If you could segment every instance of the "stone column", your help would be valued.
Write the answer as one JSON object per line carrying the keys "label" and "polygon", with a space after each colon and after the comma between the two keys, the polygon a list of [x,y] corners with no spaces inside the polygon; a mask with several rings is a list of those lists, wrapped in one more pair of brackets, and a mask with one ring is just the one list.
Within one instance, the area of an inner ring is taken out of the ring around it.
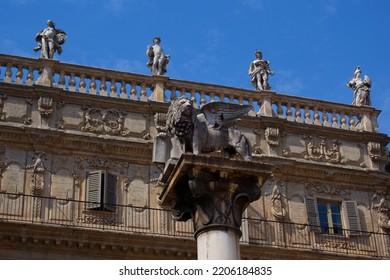
{"label": "stone column", "polygon": [[241,236],[241,221],[243,212],[250,203],[260,198],[262,184],[269,176],[269,167],[258,163],[239,161],[212,157],[192,156],[184,154],[180,159],[170,174],[164,174],[163,178],[167,178],[165,187],[160,196],[160,205],[171,205],[174,218],[179,221],[186,221],[192,218],[194,225],[194,236],[197,241],[198,259],[205,260],[231,260],[240,259],[239,240]]}

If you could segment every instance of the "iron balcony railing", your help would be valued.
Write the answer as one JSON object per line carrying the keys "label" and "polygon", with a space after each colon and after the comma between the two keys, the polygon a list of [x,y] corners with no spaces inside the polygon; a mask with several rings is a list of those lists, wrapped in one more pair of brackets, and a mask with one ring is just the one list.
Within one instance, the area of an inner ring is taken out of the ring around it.
{"label": "iron balcony railing", "polygon": [[[129,205],[112,205],[106,209],[111,209],[115,211],[88,210],[90,202],[31,195],[0,192],[0,222],[16,222],[78,228],[85,228],[93,230],[102,230],[154,236],[164,236],[171,238],[193,239],[193,226],[192,221],[184,222],[179,222],[173,219],[169,210],[151,208],[147,207],[137,207]],[[338,234],[321,233],[321,228],[317,228],[303,224],[248,218],[243,218],[242,223],[241,245],[293,249],[354,256],[390,259],[390,234],[376,232],[343,230]]]}

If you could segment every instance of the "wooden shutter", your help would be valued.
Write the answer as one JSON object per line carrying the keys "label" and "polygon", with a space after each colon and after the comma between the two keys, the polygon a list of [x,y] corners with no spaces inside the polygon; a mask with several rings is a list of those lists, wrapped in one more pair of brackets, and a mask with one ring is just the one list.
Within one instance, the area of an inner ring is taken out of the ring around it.
{"label": "wooden shutter", "polygon": [[87,199],[86,209],[96,209],[100,208],[101,204],[101,200],[102,188],[101,182],[102,172],[100,171],[94,171],[87,173]]}
{"label": "wooden shutter", "polygon": [[115,206],[116,202],[116,196],[117,182],[117,178],[114,174],[110,173],[106,172],[108,173],[105,173],[105,177],[104,202],[104,208],[105,210],[115,212],[116,208]]}
{"label": "wooden shutter", "polygon": [[317,206],[317,202],[316,198],[310,197],[306,197],[305,200],[306,205],[307,213],[309,228],[312,231],[319,232],[319,219]]}
{"label": "wooden shutter", "polygon": [[345,225],[347,229],[347,235],[351,236],[352,235],[356,235],[360,234],[361,228],[357,205],[356,201],[343,201],[342,205],[343,215],[345,221]]}

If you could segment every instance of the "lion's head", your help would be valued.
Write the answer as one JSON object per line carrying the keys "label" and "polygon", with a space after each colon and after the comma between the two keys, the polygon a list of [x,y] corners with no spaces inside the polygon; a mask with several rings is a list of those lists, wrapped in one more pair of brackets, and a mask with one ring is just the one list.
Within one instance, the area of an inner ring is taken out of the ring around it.
{"label": "lion's head", "polygon": [[178,99],[174,100],[169,108],[167,115],[166,127],[171,136],[177,136],[181,140],[188,136],[193,134],[194,127],[194,123],[196,120],[196,115],[194,111],[192,102],[188,99],[183,97]]}

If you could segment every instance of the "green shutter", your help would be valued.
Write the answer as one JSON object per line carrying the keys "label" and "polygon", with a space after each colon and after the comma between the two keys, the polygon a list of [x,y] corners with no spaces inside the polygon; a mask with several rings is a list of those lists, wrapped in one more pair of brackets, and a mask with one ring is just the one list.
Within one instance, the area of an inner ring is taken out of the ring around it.
{"label": "green shutter", "polygon": [[357,205],[356,201],[343,201],[342,206],[344,219],[345,219],[347,231],[347,235],[356,235],[360,234],[361,228],[360,222]]}
{"label": "green shutter", "polygon": [[306,197],[305,200],[307,212],[308,223],[310,227],[308,228],[312,231],[319,232],[319,220],[317,207],[317,203],[316,198],[310,197]]}
{"label": "green shutter", "polygon": [[87,174],[87,195],[86,199],[88,203],[86,205],[86,209],[95,209],[100,208],[102,189],[101,184],[101,180],[102,172],[100,171],[92,171]]}

